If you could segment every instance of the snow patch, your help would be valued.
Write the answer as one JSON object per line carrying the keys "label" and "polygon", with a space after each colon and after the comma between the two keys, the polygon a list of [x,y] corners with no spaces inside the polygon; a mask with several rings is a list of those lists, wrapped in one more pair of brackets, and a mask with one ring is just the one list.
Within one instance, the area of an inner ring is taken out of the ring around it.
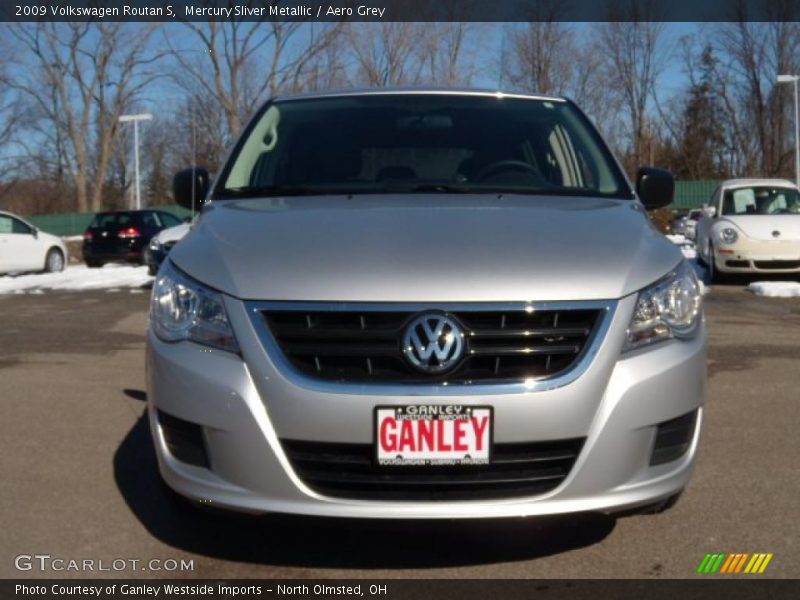
{"label": "snow patch", "polygon": [[675,234],[677,235],[665,235],[674,244],[679,246],[685,258],[690,259],[688,260],[696,259],[697,255],[695,244],[692,240],[690,240],[683,235]]}
{"label": "snow patch", "polygon": [[74,291],[104,289],[141,288],[152,281],[146,266],[133,266],[109,264],[100,269],[91,269],[84,265],[70,265],[63,271],[59,273],[28,274],[0,277],[0,294],[23,294],[28,293],[41,294],[45,290]]}
{"label": "snow patch", "polygon": [[671,241],[676,244],[680,244],[686,241],[688,241],[686,237],[684,235],[680,234],[666,234],[665,237]]}
{"label": "snow patch", "polygon": [[694,241],[690,240],[683,235],[677,234],[664,236],[679,247],[684,257],[694,269],[697,276],[700,282],[703,295],[710,293],[710,289],[708,285],[708,274],[706,269],[703,264],[699,262]]}
{"label": "snow patch", "polygon": [[758,296],[787,298],[792,297],[800,297],[800,283],[787,281],[763,281],[759,282],[754,282],[749,284],[747,289]]}

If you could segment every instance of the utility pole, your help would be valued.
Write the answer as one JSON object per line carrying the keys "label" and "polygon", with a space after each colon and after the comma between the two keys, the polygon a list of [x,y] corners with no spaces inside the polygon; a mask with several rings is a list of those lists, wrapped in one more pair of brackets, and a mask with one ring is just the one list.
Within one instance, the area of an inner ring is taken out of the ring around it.
{"label": "utility pole", "polygon": [[132,121],[134,125],[135,166],[135,190],[136,210],[141,209],[140,180],[139,153],[138,122],[142,120],[151,120],[154,116],[149,113],[139,113],[141,114],[123,115],[119,117],[119,122],[127,122]]}

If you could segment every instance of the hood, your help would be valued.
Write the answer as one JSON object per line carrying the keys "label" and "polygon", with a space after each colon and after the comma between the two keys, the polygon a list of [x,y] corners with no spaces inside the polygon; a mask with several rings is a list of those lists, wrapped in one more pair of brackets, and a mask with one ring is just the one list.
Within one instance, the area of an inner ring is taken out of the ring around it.
{"label": "hood", "polygon": [[[723,227],[726,221],[732,223],[748,237],[752,239],[764,241],[785,240],[800,240],[800,214],[780,214],[776,215],[753,215],[723,216],[718,222],[717,228]],[[772,234],[776,231],[781,234],[777,237]]]}
{"label": "hood", "polygon": [[207,207],[191,231],[170,255],[177,266],[201,282],[242,299],[310,301],[404,301],[409,302],[536,301],[614,299],[630,294],[663,276],[681,261],[681,252],[655,229],[638,203],[631,201],[565,197],[416,194],[270,198],[214,203]]}
{"label": "hood", "polygon": [[172,242],[176,242],[180,240],[188,233],[191,228],[191,223],[182,223],[182,224],[165,229],[158,233],[156,237],[159,243],[164,244]]}

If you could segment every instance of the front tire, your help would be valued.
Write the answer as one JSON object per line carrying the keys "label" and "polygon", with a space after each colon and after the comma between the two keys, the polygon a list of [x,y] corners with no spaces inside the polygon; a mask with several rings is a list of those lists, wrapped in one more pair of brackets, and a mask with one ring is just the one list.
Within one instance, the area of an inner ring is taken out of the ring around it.
{"label": "front tire", "polygon": [[65,265],[64,255],[60,249],[56,248],[51,248],[47,253],[45,260],[45,265],[44,272],[52,273],[64,271]]}

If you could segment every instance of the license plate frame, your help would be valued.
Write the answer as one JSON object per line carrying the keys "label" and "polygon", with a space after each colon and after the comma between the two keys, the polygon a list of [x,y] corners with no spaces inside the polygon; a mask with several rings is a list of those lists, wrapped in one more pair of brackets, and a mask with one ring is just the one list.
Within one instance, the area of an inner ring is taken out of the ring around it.
{"label": "license plate frame", "polygon": [[[491,465],[492,460],[494,437],[494,410],[492,406],[482,405],[466,405],[453,403],[444,405],[386,405],[376,406],[373,410],[373,459],[376,465],[389,468],[406,467],[434,468],[445,466],[460,468]],[[425,456],[390,458],[383,456],[381,451],[380,430],[381,421],[385,416],[386,411],[393,411],[395,418],[402,416],[409,420],[437,421],[457,419],[443,419],[441,413],[421,415],[417,414],[417,419],[408,419],[411,414],[408,409],[414,409],[418,410],[423,407],[428,410],[433,408],[438,411],[449,409],[455,411],[459,408],[463,411],[457,414],[466,415],[471,419],[477,411],[479,417],[484,415],[488,416],[488,423],[484,426],[486,430],[482,435],[485,442],[485,450],[476,457],[467,456],[444,458],[446,457]]]}

